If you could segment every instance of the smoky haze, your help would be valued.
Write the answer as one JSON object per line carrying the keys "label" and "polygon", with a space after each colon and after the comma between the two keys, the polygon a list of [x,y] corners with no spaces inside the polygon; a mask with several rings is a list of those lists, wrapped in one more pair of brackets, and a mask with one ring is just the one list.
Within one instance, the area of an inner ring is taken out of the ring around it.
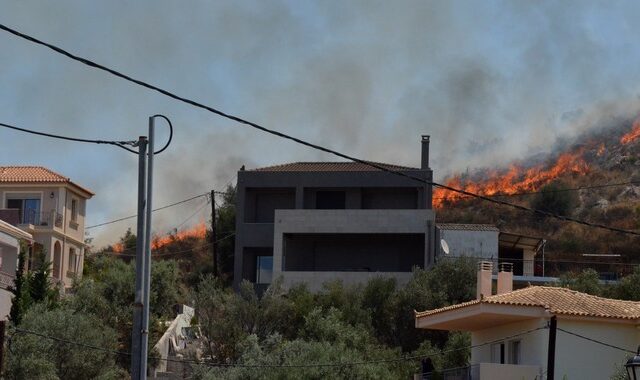
{"label": "smoky haze", "polygon": [[[177,2],[173,1],[107,2],[61,1],[52,2],[2,1],[0,22],[151,83],[278,130],[370,160],[419,166],[420,134],[432,135],[431,165],[439,179],[452,172],[495,165],[549,151],[559,139],[569,138],[615,118],[635,115],[639,105],[640,61],[635,20],[640,4],[577,1],[521,3],[508,2],[406,1],[393,2],[355,1],[293,2],[289,1]],[[156,159],[155,207],[234,183],[236,171],[244,164],[249,168],[291,161],[336,160],[332,157],[255,131],[135,86],[4,33],[0,35],[0,106],[0,121],[23,127],[89,138],[134,139],[146,133],[147,116],[162,112],[172,120],[177,131],[171,148]],[[88,225],[136,213],[136,157],[115,148],[57,142],[0,129],[1,165],[44,165],[97,192],[88,205]],[[154,231],[161,234],[177,226],[202,205],[203,199],[154,214]],[[98,247],[116,240],[134,221],[130,221],[90,230]],[[209,218],[207,206],[186,225]],[[158,129],[159,140],[166,138],[166,130]]]}

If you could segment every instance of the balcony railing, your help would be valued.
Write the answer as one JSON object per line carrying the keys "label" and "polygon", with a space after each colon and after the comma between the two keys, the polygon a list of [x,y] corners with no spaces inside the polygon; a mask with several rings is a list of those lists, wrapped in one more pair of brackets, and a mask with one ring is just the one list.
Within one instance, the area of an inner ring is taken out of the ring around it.
{"label": "balcony railing", "polygon": [[505,263],[511,263],[513,266],[513,276],[543,277],[557,277],[571,272],[578,273],[587,269],[591,269],[597,272],[601,280],[606,281],[615,281],[633,272],[634,268],[640,264],[619,262],[612,261],[578,260],[561,259],[537,258],[530,260],[507,258],[451,257],[439,257],[438,260],[466,260],[488,261],[493,263],[493,273],[497,274],[499,265]]}
{"label": "balcony railing", "polygon": [[483,380],[506,379],[536,379],[540,374],[540,367],[532,365],[498,364],[494,363],[480,363],[464,367],[447,369],[437,372],[425,373],[414,376],[416,379],[427,380],[434,380],[438,379],[447,380]]}
{"label": "balcony railing", "polygon": [[30,224],[36,226],[52,227],[54,226],[62,229],[63,215],[55,211],[45,212],[36,212],[28,209],[25,213],[24,217],[20,219],[20,224]]}
{"label": "balcony railing", "polygon": [[0,288],[6,289],[10,286],[14,286],[14,275],[13,275],[3,272],[0,271]]}

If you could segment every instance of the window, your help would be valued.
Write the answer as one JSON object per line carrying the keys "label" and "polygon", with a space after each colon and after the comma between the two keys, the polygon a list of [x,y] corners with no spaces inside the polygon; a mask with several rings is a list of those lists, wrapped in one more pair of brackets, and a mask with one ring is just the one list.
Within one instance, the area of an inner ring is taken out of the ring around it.
{"label": "window", "polygon": [[491,351],[491,361],[492,363],[503,364],[505,363],[505,346],[504,342],[499,342],[501,343],[495,343],[490,345]]}
{"label": "window", "polygon": [[509,344],[509,364],[520,364],[521,341],[519,340],[515,341],[510,341]]}
{"label": "window", "polygon": [[345,209],[345,191],[316,191],[316,209]]}
{"label": "window", "polygon": [[19,222],[22,224],[27,224],[40,225],[40,199],[7,199],[7,209],[19,209]]}
{"label": "window", "polygon": [[78,202],[76,199],[72,199],[71,204],[71,220],[75,222],[77,221],[78,213]]}
{"label": "window", "polygon": [[257,256],[256,269],[256,284],[270,284],[272,280],[273,264],[273,256]]}
{"label": "window", "polygon": [[75,272],[76,270],[77,257],[75,248],[70,248],[69,251],[68,268],[68,272]]}

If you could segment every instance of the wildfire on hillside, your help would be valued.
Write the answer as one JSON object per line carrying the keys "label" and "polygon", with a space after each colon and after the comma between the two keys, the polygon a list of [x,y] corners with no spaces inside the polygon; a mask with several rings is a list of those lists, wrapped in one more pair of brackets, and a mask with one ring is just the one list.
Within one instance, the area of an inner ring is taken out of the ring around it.
{"label": "wildfire on hillside", "polygon": [[156,250],[161,248],[166,245],[174,242],[184,240],[189,238],[193,238],[202,239],[206,237],[206,224],[202,221],[190,229],[176,232],[175,234],[171,234],[162,236],[155,236],[152,240],[151,244],[152,250]]}
{"label": "wildfire on hillside", "polygon": [[[458,175],[447,180],[445,184],[450,187],[461,189],[474,193],[489,196],[501,194],[507,195],[536,190],[560,176],[568,173],[585,174],[589,171],[589,167],[582,157],[583,149],[578,149],[577,151],[561,154],[552,165],[539,165],[529,168],[524,168],[513,164],[506,172],[491,171],[483,181],[464,180]],[[440,209],[445,203],[456,202],[466,196],[446,189],[436,188],[433,193],[433,206]]]}
{"label": "wildfire on hillside", "polygon": [[640,119],[636,119],[633,123],[632,130],[621,137],[620,142],[622,144],[628,144],[634,141],[640,137]]}
{"label": "wildfire on hillside", "polygon": [[[484,174],[481,179],[476,180],[466,178],[460,175],[453,176],[444,182],[447,186],[486,196],[501,195],[510,195],[525,192],[536,191],[560,176],[567,174],[585,174],[589,172],[589,166],[585,158],[585,154],[591,152],[601,158],[607,151],[605,143],[592,139],[579,147],[561,154],[551,163],[541,164],[528,168],[518,165],[513,165],[507,170],[492,170]],[[434,188],[433,197],[433,207],[440,208],[449,203],[453,203],[467,197],[461,194],[443,188]],[[632,129],[620,138],[620,144],[625,145],[640,139],[640,117],[632,123]]]}
{"label": "wildfire on hillside", "polygon": [[[207,229],[203,220],[192,228],[176,232],[175,233],[162,236],[155,236],[152,238],[151,245],[152,251],[157,250],[169,244],[191,238],[201,239],[205,238]],[[125,249],[122,243],[119,242],[112,245],[113,251],[117,253],[123,253]]]}

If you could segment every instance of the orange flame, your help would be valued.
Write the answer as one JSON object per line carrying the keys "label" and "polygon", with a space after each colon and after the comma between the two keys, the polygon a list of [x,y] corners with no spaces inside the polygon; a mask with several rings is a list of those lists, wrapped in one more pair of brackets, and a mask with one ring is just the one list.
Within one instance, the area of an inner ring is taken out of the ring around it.
{"label": "orange flame", "polygon": [[622,136],[621,141],[620,139],[621,144],[627,144],[634,141],[640,137],[640,119],[636,119],[633,123],[632,130],[626,134]]}
{"label": "orange flame", "polygon": [[[507,195],[536,190],[563,174],[584,174],[589,171],[589,167],[582,157],[584,150],[580,149],[576,151],[561,154],[552,166],[539,165],[526,169],[513,164],[506,172],[491,171],[483,181],[474,181],[464,180],[459,176],[455,176],[446,182],[447,186],[478,194],[489,196],[503,194]],[[441,208],[446,203],[455,202],[465,197],[462,194],[441,188],[435,188],[433,195],[433,207]]]}
{"label": "orange flame", "polygon": [[204,222],[201,222],[189,229],[177,232],[176,233],[158,237],[159,236],[154,237],[151,243],[152,250],[156,250],[171,243],[183,240],[190,238],[202,239],[206,237],[206,233],[207,229]]}
{"label": "orange flame", "polygon": [[124,245],[121,243],[114,243],[112,247],[114,252],[119,253],[125,252],[124,251]]}

